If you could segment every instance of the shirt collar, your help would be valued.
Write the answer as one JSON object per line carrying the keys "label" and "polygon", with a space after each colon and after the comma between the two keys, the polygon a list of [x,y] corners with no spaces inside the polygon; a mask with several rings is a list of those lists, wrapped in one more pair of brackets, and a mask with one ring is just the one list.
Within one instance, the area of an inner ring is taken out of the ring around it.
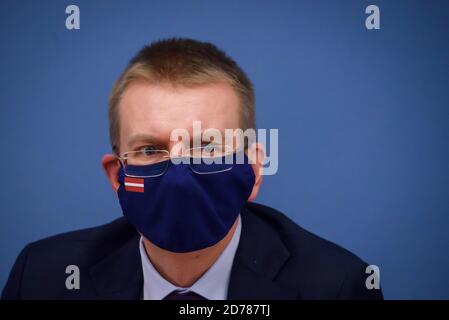
{"label": "shirt collar", "polygon": [[236,229],[231,240],[225,249],[214,263],[191,287],[187,288],[178,287],[163,278],[154,267],[148,257],[141,237],[139,244],[143,273],[144,284],[143,285],[143,296],[144,300],[161,300],[175,290],[184,291],[192,291],[200,295],[209,300],[225,300],[227,297],[228,286],[234,257],[239,243],[241,231],[241,220],[239,215]]}

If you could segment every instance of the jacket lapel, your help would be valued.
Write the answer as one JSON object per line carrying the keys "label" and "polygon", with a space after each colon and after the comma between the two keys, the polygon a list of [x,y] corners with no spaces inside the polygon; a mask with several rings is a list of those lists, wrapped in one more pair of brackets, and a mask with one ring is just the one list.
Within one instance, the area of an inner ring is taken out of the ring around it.
{"label": "jacket lapel", "polygon": [[110,299],[133,300],[142,298],[143,278],[141,259],[139,249],[139,235],[136,231],[136,236],[133,237],[117,250],[110,255],[106,257],[96,264],[90,270],[90,274],[93,281],[99,299]]}
{"label": "jacket lapel", "polygon": [[234,259],[228,291],[228,299],[232,300],[245,299],[295,299],[297,296],[297,292],[291,288],[276,281],[275,278],[289,257],[289,252],[279,237],[270,227],[247,208],[243,208],[241,212],[242,232],[238,248]]}
{"label": "jacket lapel", "polygon": [[[293,299],[297,298],[297,292],[289,286],[282,284],[275,279],[283,266],[291,255],[277,234],[263,221],[254,213],[244,207],[241,212],[242,233],[239,244],[233,263],[228,291],[228,299],[232,300],[245,299]],[[121,247],[90,268],[90,274],[94,284],[98,299],[122,299],[127,300],[142,299],[143,275],[139,246],[139,234],[137,233]]]}

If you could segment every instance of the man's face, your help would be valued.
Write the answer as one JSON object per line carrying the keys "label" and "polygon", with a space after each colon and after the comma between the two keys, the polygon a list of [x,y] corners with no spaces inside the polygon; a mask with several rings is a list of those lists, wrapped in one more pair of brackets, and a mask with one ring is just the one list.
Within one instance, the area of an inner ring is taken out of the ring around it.
{"label": "man's face", "polygon": [[152,146],[162,149],[170,150],[176,141],[170,141],[170,135],[173,129],[185,129],[189,131],[191,137],[193,137],[192,130],[193,121],[201,121],[201,127],[203,131],[209,128],[214,128],[220,130],[224,136],[224,129],[235,129],[239,127],[239,99],[231,86],[225,83],[215,83],[190,88],[183,86],[174,86],[168,83],[156,84],[150,84],[143,81],[139,81],[130,84],[123,94],[119,107],[120,129],[120,142],[119,153],[141,149],[146,146]]}
{"label": "man's face", "polygon": [[[170,141],[170,135],[174,129],[183,129],[188,131],[191,139],[197,139],[193,135],[193,121],[200,121],[202,131],[209,129],[218,129],[225,136],[224,129],[239,129],[239,98],[231,86],[225,83],[217,83],[194,87],[174,86],[170,84],[152,84],[142,81],[137,81],[130,84],[123,94],[119,107],[120,131],[119,154],[123,156],[125,152],[138,150],[148,146],[171,151],[177,141]],[[116,156],[111,154],[105,154],[102,160],[103,167],[113,189],[117,191],[119,187],[118,178],[119,163]],[[252,166],[256,177],[255,183],[249,200],[255,200],[262,181],[261,165],[258,159]],[[248,150],[248,157],[263,159],[263,155],[259,155],[260,147],[256,142],[255,147]],[[202,141],[206,143],[211,141]]]}

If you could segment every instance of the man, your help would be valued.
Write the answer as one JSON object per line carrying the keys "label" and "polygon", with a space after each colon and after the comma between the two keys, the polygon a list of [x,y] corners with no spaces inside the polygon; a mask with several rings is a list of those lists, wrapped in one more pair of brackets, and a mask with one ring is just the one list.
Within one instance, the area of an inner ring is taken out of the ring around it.
{"label": "man", "polygon": [[[124,216],[104,226],[58,235],[27,245],[18,257],[2,295],[3,299],[382,299],[381,289],[368,289],[366,285],[366,263],[344,249],[304,230],[278,211],[252,202],[256,197],[262,182],[263,147],[258,144],[230,146],[229,150],[219,141],[201,141],[200,146],[181,148],[177,154],[172,152],[178,144],[172,137],[174,131],[181,129],[192,134],[192,123],[199,120],[203,128],[230,129],[250,129],[255,127],[254,92],[250,81],[235,62],[212,44],[186,39],[170,39],[154,43],[142,49],[133,59],[114,85],[109,103],[110,136],[113,153],[103,156],[102,164],[113,190],[117,193]],[[244,152],[244,164],[192,164],[199,148],[201,162],[214,142],[210,157],[215,159]],[[68,266],[76,271],[77,280],[70,280],[66,270]],[[185,163],[171,163],[177,156],[190,159]]]}

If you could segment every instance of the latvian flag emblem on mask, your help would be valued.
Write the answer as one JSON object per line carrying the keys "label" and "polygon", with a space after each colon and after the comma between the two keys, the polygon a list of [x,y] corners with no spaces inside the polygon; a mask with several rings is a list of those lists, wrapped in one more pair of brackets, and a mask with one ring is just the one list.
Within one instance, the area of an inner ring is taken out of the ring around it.
{"label": "latvian flag emblem on mask", "polygon": [[125,181],[124,182],[126,191],[135,192],[144,192],[144,179],[142,178],[137,178],[125,177]]}

